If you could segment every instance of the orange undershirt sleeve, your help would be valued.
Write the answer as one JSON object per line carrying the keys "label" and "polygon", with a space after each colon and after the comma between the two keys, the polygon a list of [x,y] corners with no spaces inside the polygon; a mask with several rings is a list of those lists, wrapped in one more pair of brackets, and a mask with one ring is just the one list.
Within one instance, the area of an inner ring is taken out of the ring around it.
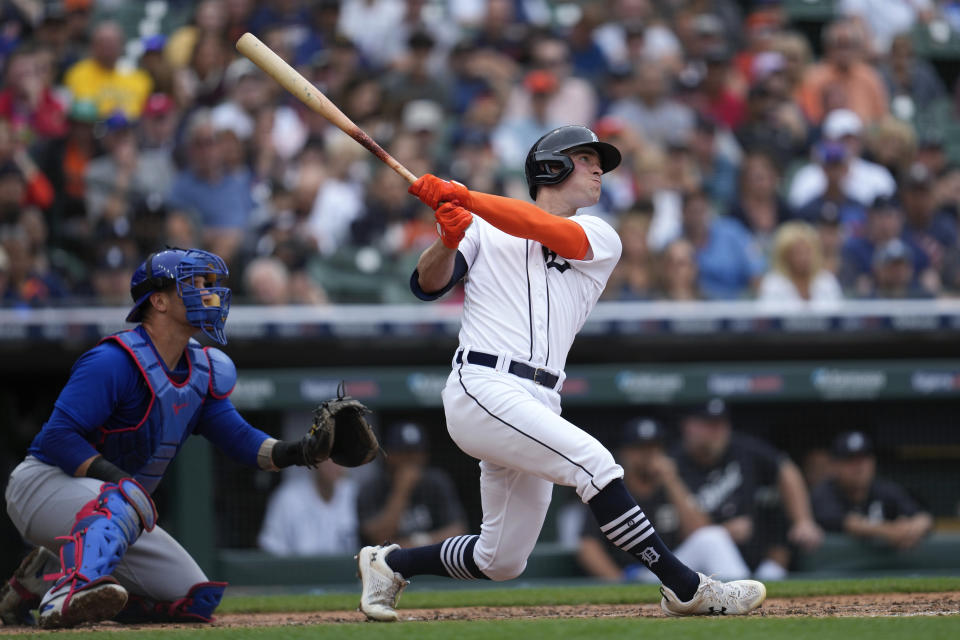
{"label": "orange undershirt sleeve", "polygon": [[507,234],[540,242],[563,258],[581,260],[585,258],[590,248],[589,240],[583,228],[572,220],[550,214],[535,205],[518,200],[479,192],[469,191],[469,202],[460,204]]}

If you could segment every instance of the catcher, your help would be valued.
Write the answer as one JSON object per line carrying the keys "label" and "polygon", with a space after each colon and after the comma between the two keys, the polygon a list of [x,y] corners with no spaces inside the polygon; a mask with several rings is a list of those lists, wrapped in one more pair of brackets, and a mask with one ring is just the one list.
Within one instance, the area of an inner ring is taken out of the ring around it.
{"label": "catcher", "polygon": [[39,606],[39,625],[46,628],[69,627],[84,622],[114,619],[123,622],[174,621],[211,621],[227,583],[210,581],[186,550],[157,524],[158,515],[151,496],[188,435],[201,434],[236,461],[271,472],[292,465],[312,466],[328,458],[345,467],[370,463],[380,448],[363,415],[368,411],[361,403],[342,395],[321,405],[307,434],[298,441],[279,441],[246,423],[229,400],[237,375],[232,360],[218,348],[203,347],[191,337],[199,330],[220,346],[226,343],[224,329],[232,294],[224,282],[228,270],[222,258],[202,250],[167,249],[150,255],[131,277],[131,293],[135,303],[126,320],[139,326],[107,337],[77,360],[49,418],[31,444],[26,459],[13,470],[6,489],[7,512],[23,537],[35,546],[0,593],[0,616],[5,624],[31,624],[31,610]]}

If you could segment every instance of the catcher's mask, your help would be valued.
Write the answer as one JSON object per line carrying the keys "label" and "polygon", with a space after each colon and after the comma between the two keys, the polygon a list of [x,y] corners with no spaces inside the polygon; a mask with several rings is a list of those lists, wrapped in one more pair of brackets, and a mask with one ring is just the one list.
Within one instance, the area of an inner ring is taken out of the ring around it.
{"label": "catcher's mask", "polygon": [[558,184],[564,180],[573,172],[574,166],[570,157],[564,153],[578,147],[590,147],[599,154],[602,172],[606,173],[616,168],[621,163],[621,155],[618,149],[609,143],[601,142],[593,131],[583,126],[573,125],[560,127],[549,132],[536,141],[527,154],[525,165],[525,175],[531,198],[535,200],[539,184]]}
{"label": "catcher's mask", "polygon": [[202,250],[169,248],[162,251],[150,254],[134,273],[131,279],[131,295],[135,304],[126,318],[126,322],[140,322],[142,318],[142,307],[152,293],[163,290],[174,285],[186,308],[186,317],[188,322],[199,329],[212,340],[221,345],[225,345],[227,341],[224,330],[225,323],[230,307],[231,289],[223,284],[229,274],[226,264],[218,255]]}

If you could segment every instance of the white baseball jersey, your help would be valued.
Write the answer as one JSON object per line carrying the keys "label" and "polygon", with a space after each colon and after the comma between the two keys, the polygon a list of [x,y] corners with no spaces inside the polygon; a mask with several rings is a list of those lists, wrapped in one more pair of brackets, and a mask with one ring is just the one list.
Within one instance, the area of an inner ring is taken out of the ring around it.
{"label": "white baseball jersey", "polygon": [[[547,250],[538,242],[507,235],[476,215],[458,247],[468,266],[460,341],[461,349],[498,356],[496,368],[457,358],[442,394],[448,432],[455,443],[466,453],[480,460],[480,486],[484,520],[472,555],[478,568],[493,580],[511,579],[522,572],[540,534],[555,484],[574,486],[585,503],[624,472],[604,446],[589,434],[560,416],[560,387],[567,355],[575,336],[594,307],[621,253],[619,236],[606,222],[594,216],[578,214],[571,219],[583,227],[591,247],[585,260],[566,260]],[[510,361],[519,361],[561,376],[556,389],[510,373]]]}
{"label": "white baseball jersey", "polygon": [[551,252],[538,242],[508,235],[476,215],[459,246],[468,266],[462,324],[459,336],[461,346],[490,353],[501,354],[548,369],[562,371],[573,340],[598,300],[621,254],[621,242],[615,230],[600,218],[588,215],[577,215],[570,218],[584,228],[592,248],[585,260],[567,260]]}

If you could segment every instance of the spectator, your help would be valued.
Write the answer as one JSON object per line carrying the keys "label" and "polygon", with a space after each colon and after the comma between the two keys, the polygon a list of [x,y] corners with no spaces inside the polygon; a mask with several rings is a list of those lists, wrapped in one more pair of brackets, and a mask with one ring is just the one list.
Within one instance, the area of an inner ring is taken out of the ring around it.
{"label": "spectator", "polygon": [[885,55],[896,42],[896,37],[901,34],[909,33],[916,22],[929,22],[935,14],[936,9],[932,0],[899,0],[878,2],[871,0],[841,0],[837,4],[836,11],[842,15],[849,16],[854,20],[862,22],[864,28],[873,38],[867,53],[869,57]]}
{"label": "spectator", "polygon": [[795,104],[801,104],[802,88],[802,83],[812,59],[812,53],[808,39],[798,32],[788,31],[779,33],[772,44],[772,51],[781,54],[783,61],[783,73],[787,94]]}
{"label": "spectator", "polygon": [[528,114],[512,117],[505,117],[497,126],[493,133],[493,145],[499,159],[503,165],[504,170],[518,176],[522,175],[524,164],[529,147],[529,141],[538,139],[550,131],[564,124],[563,120],[551,120],[548,114],[548,108],[558,88],[558,82],[556,76],[548,70],[535,70],[527,73],[523,83],[530,96],[530,110]]}
{"label": "spectator", "polygon": [[869,297],[886,299],[907,298],[928,298],[933,296],[931,291],[923,287],[915,276],[914,262],[912,258],[913,252],[907,244],[899,238],[895,238],[877,247],[873,255],[872,268],[872,281],[867,285]]}
{"label": "spectator", "polygon": [[818,233],[809,224],[794,221],[786,223],[779,227],[774,238],[771,260],[772,268],[761,280],[757,298],[763,302],[778,304],[817,303],[832,303],[843,299],[840,285],[833,273],[823,268],[821,250]]}
{"label": "spectator", "polygon": [[650,253],[647,237],[653,212],[653,204],[648,201],[642,201],[635,204],[633,208],[621,214],[617,228],[622,242],[622,250],[621,257],[608,280],[607,285],[601,297],[605,299],[618,300],[649,300],[652,296],[654,285],[653,261]]}
{"label": "spectator", "polygon": [[353,553],[357,547],[357,488],[355,482],[345,474],[346,469],[327,459],[314,469],[285,478],[269,499],[257,543],[261,549],[277,556],[315,556]]}
{"label": "spectator", "polygon": [[[624,469],[624,481],[629,492],[638,502],[665,544],[670,547],[681,561],[693,570],[727,579],[749,578],[750,571],[726,528],[710,524],[710,519],[701,509],[678,474],[675,462],[665,453],[663,427],[651,418],[634,418],[625,425],[617,454],[618,461]],[[593,518],[585,518],[579,545],[578,560],[588,574],[602,579],[615,581],[654,580],[632,555],[613,546]]]}
{"label": "spectator", "polygon": [[850,158],[848,150],[842,143],[827,141],[814,148],[814,155],[826,180],[825,188],[822,194],[815,197],[797,211],[797,217],[811,223],[817,222],[826,208],[830,209],[829,217],[840,225],[844,238],[862,235],[866,224],[866,207],[846,194],[844,186],[847,182],[850,169]]}
{"label": "spectator", "polygon": [[63,106],[55,97],[48,83],[48,76],[41,71],[39,51],[31,47],[23,46],[8,57],[5,76],[5,86],[0,92],[0,118],[9,121],[16,137],[25,144],[30,145],[38,138],[51,139],[63,136],[66,132],[66,115]]}
{"label": "spectator", "polygon": [[319,182],[306,224],[306,229],[314,241],[321,255],[332,255],[342,246],[349,237],[351,225],[360,215],[362,207],[361,193],[350,169],[355,162],[365,160],[363,148],[357,145],[345,134],[338,132],[328,139],[327,149],[322,156],[326,162],[321,163],[319,157],[313,169],[319,173]]}
{"label": "spectator", "polygon": [[143,106],[152,89],[152,82],[149,75],[141,70],[126,71],[116,67],[123,48],[123,31],[119,24],[111,21],[101,22],[94,30],[91,41],[91,56],[78,62],[65,73],[64,83],[71,93],[74,100],[89,100],[95,102],[100,116],[106,116],[117,110],[122,110],[131,120],[140,117]]}
{"label": "spectator", "polygon": [[[8,257],[7,285],[4,301],[5,305],[24,308],[29,307],[48,306],[67,295],[67,291],[61,278],[51,269],[44,248],[36,246],[32,241],[24,225],[18,224],[0,229],[0,245]],[[34,215],[42,222],[42,218],[35,210],[27,209],[21,215]]]}
{"label": "spectator", "polygon": [[687,239],[680,237],[667,244],[657,257],[657,294],[664,299],[674,301],[691,301],[704,299],[698,286],[699,276],[694,246]]}
{"label": "spectator", "polygon": [[824,202],[818,210],[812,213],[813,219],[805,218],[805,220],[815,228],[822,251],[822,267],[838,278],[840,273],[842,248],[845,236],[840,222],[841,216],[839,208],[833,202]]}
{"label": "spectator", "polygon": [[799,469],[787,456],[760,440],[732,431],[729,413],[723,399],[713,398],[704,404],[689,408],[681,418],[682,441],[674,451],[678,472],[693,494],[702,510],[716,523],[726,527],[759,580],[783,578],[789,565],[790,552],[787,541],[807,550],[815,549],[822,541],[822,532],[813,519],[806,487]]}
{"label": "spectator", "polygon": [[893,38],[885,63],[881,65],[880,70],[889,95],[892,113],[901,120],[910,121],[926,107],[947,96],[946,88],[930,62],[914,55],[912,40],[909,33],[901,33]]}
{"label": "spectator", "polygon": [[172,157],[177,119],[176,105],[169,95],[162,93],[154,93],[148,99],[145,105],[139,125],[138,146],[143,150],[162,150],[168,157]]}
{"label": "spectator", "polygon": [[801,88],[801,105],[809,120],[816,125],[820,124],[826,114],[833,109],[843,108],[852,110],[861,121],[870,126],[888,113],[888,95],[880,74],[865,60],[866,54],[860,29],[851,20],[839,20],[830,24],[824,32],[825,57],[823,61],[810,67],[806,73]]}
{"label": "spectator", "polygon": [[765,256],[769,256],[776,228],[790,217],[789,209],[779,194],[780,178],[775,162],[771,156],[761,151],[750,151],[745,156],[740,168],[738,198],[729,211],[729,216],[739,221],[752,234]]}
{"label": "spectator", "polygon": [[737,190],[737,166],[729,151],[724,148],[723,132],[719,131],[716,122],[703,116],[698,116],[690,141],[692,155],[701,183],[713,202],[724,211],[733,204]]}
{"label": "spectator", "polygon": [[[538,38],[532,43],[530,53],[530,65],[532,69],[549,71],[556,77],[558,85],[557,91],[549,102],[546,111],[546,118],[551,122],[561,121],[567,124],[580,124],[589,127],[596,118],[598,110],[598,102],[595,90],[586,80],[573,76],[568,43],[558,36],[546,35]],[[529,90],[522,86],[514,88],[505,109],[505,116],[510,117],[522,117],[531,114],[531,96]]]}
{"label": "spectator", "polygon": [[129,302],[130,274],[139,264],[139,254],[136,246],[131,240],[117,239],[99,243],[94,253],[93,267],[90,274],[90,282],[96,304],[122,306]]}
{"label": "spectator", "polygon": [[730,129],[737,129],[747,116],[746,105],[741,88],[736,80],[731,53],[724,44],[706,51],[704,57],[706,72],[691,98],[694,106],[698,111]]}
{"label": "spectator", "polygon": [[173,95],[181,107],[193,106],[213,107],[223,99],[226,93],[225,72],[231,58],[231,49],[219,32],[202,32],[198,37],[187,66],[177,69],[174,74]]}
{"label": "spectator", "polygon": [[92,226],[101,220],[111,223],[119,218],[128,217],[136,203],[149,199],[162,200],[168,192],[174,176],[174,168],[168,154],[157,150],[139,151],[134,130],[135,123],[129,121],[121,110],[111,115],[104,123],[105,132],[102,143],[107,153],[91,161],[86,167],[84,196],[87,216]]}
{"label": "spectator", "polygon": [[437,103],[446,110],[451,103],[450,86],[447,78],[438,75],[435,69],[429,67],[430,57],[435,45],[435,39],[426,31],[418,30],[411,34],[407,43],[409,51],[401,68],[393,70],[381,79],[386,101],[385,108],[390,112],[396,112],[402,109],[404,105],[415,100],[430,100]]}
{"label": "spectator", "polygon": [[260,257],[251,261],[246,267],[243,274],[244,289],[251,304],[263,305],[268,306],[290,304],[290,294],[289,272],[283,262],[276,258],[268,257]]}
{"label": "spectator", "polygon": [[699,276],[699,288],[708,299],[730,299],[744,296],[753,289],[764,269],[764,260],[760,251],[748,233],[738,221],[716,215],[705,193],[701,191],[695,191],[684,195],[682,215],[683,236],[691,242],[695,249]]}
{"label": "spectator", "polygon": [[369,480],[360,487],[358,499],[358,515],[361,539],[366,545],[388,540],[395,541],[405,547],[427,545],[466,532],[466,524],[463,510],[449,476],[441,470],[428,466],[428,444],[425,431],[419,424],[409,422],[395,424],[386,430],[383,445],[388,454],[381,474]]}
{"label": "spectator", "polygon": [[[877,196],[893,196],[896,184],[891,174],[886,168],[861,158],[862,149],[861,136],[863,126],[860,118],[848,109],[837,109],[829,113],[823,123],[822,131],[825,141],[842,142],[847,149],[849,160],[849,167],[843,185],[844,194],[867,207]],[[795,173],[790,185],[788,195],[788,205],[797,210],[823,193],[826,188],[826,176],[822,167],[814,162],[801,168]]]}
{"label": "spectator", "polygon": [[142,39],[143,51],[139,60],[139,67],[150,76],[152,84],[152,91],[156,93],[172,94],[174,87],[174,79],[175,71],[163,53],[167,38],[162,34],[156,34]]}
{"label": "spectator", "polygon": [[694,111],[670,97],[667,74],[662,67],[654,63],[649,63],[635,68],[632,85],[634,89],[630,96],[613,103],[609,109],[609,114],[619,118],[649,141],[658,144],[665,143],[668,136],[681,137],[692,133],[695,124]]}
{"label": "spectator", "polygon": [[[55,196],[53,187],[48,179],[38,168],[22,143],[16,139],[13,129],[7,120],[0,118],[0,167],[5,167],[4,172],[11,180],[19,175],[18,185],[22,187],[19,194],[19,204],[25,206],[33,206],[43,209],[48,209],[53,203]],[[0,224],[4,223],[9,216],[0,211]],[[7,203],[13,202],[12,197],[7,197]]]}
{"label": "spectator", "polygon": [[[886,263],[878,260],[877,250],[893,240],[903,238],[903,215],[899,203],[889,198],[882,197],[875,200],[868,210],[865,233],[860,236],[850,237],[844,244],[842,249],[841,284],[856,296],[870,296],[872,291],[871,273],[875,271],[875,267]],[[897,259],[907,259],[910,263],[909,271],[913,279],[922,278],[927,283],[936,278],[936,273],[929,270],[929,261],[924,253],[917,251],[912,247],[906,245],[894,252]],[[884,269],[883,274],[888,276],[888,270]],[[902,267],[897,273],[902,273]]]}
{"label": "spectator", "polygon": [[870,156],[876,164],[886,169],[891,175],[896,176],[904,173],[915,158],[917,144],[915,130],[910,123],[898,119],[891,114],[883,118],[870,129],[864,137],[863,144],[865,150],[864,155]]}
{"label": "spectator", "polygon": [[736,131],[736,139],[744,149],[762,151],[771,156],[779,167],[789,168],[806,147],[807,141],[807,128],[802,116],[798,116],[792,102],[776,92],[776,82],[771,78],[755,83],[749,90],[747,97],[747,114],[742,124]]}
{"label": "spectator", "polygon": [[185,137],[187,146],[189,165],[175,176],[168,198],[171,206],[197,213],[203,226],[204,246],[231,264],[242,239],[243,231],[249,221],[253,207],[249,178],[236,173],[228,173],[223,158],[223,150],[216,142],[214,127],[209,110],[200,110],[195,112],[188,123]]}
{"label": "spectator", "polygon": [[951,213],[937,208],[934,192],[935,180],[933,175],[925,165],[918,163],[913,163],[902,177],[900,193],[905,215],[903,237],[910,245],[918,248],[925,253],[932,268],[940,271],[944,264],[945,255],[957,245],[957,220]]}
{"label": "spectator", "polygon": [[900,485],[876,477],[876,459],[870,439],[863,432],[853,431],[839,434],[834,441],[831,451],[833,461],[831,478],[814,489],[812,495],[813,508],[818,522],[827,531],[842,533],[869,541],[878,541],[898,550],[908,549],[919,545],[933,527],[933,518]]}
{"label": "spectator", "polygon": [[200,37],[205,34],[213,34],[223,36],[226,26],[227,14],[222,0],[203,0],[196,4],[192,22],[176,29],[165,44],[164,53],[166,59],[173,69],[177,70],[187,67],[189,63]]}

